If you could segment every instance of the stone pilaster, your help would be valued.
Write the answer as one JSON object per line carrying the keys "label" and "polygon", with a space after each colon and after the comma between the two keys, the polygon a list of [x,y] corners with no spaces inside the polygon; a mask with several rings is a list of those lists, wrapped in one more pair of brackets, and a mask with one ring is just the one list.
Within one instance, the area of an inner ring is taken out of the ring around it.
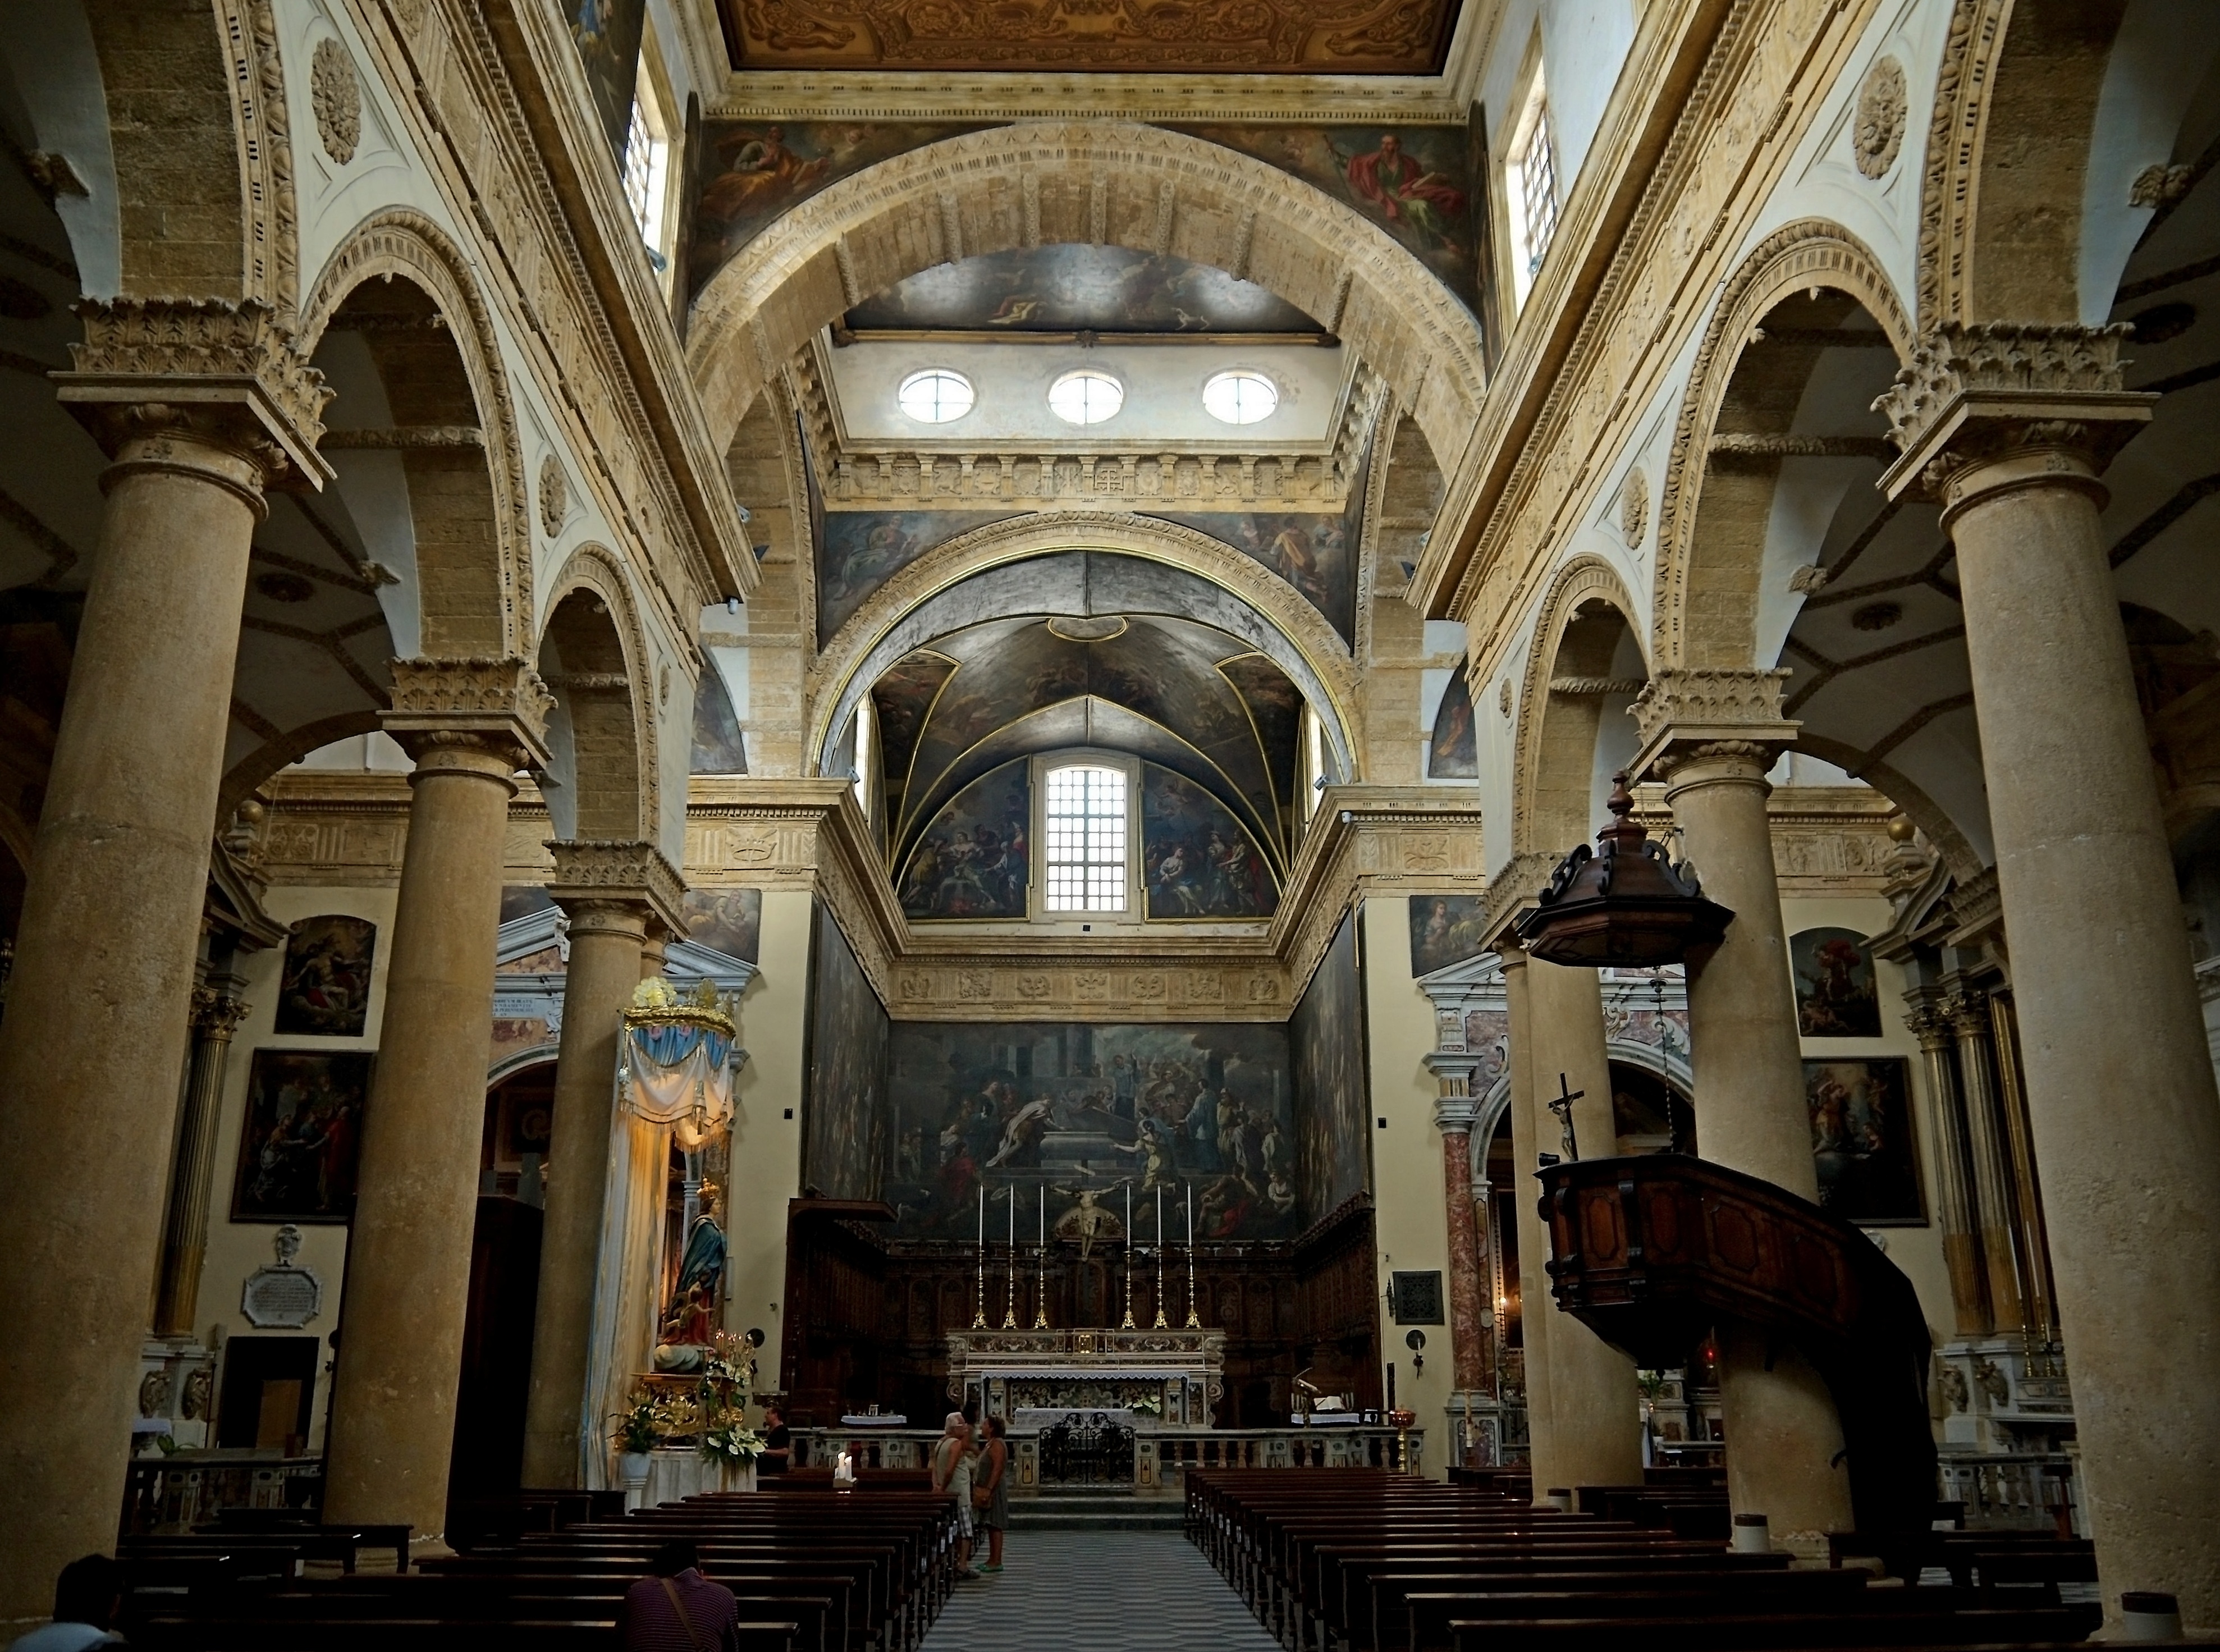
{"label": "stone pilaster", "polygon": [[609,1161],[615,1146],[615,1081],[621,1013],[641,977],[648,937],[683,934],[683,879],[652,845],[642,842],[550,842],[556,866],[548,891],[569,917],[569,945],[525,1441],[524,1481],[533,1487],[584,1486],[588,1462],[603,1450],[602,1421],[586,1413],[595,1290],[606,1229]]}
{"label": "stone pilaster", "polygon": [[1963,988],[1946,1001],[1943,1009],[1956,1044],[1967,1150],[1992,1328],[1999,1334],[2017,1334],[2026,1327],[2018,1263],[2019,1226],[2002,1119],[1991,1037],[1992,1021],[1986,994],[1976,988]]}
{"label": "stone pilaster", "polygon": [[1437,1055],[1428,1059],[1444,1090],[1436,1103],[1435,1121],[1442,1135],[1444,1191],[1449,1256],[1449,1317],[1452,1339],[1454,1388],[1469,1393],[1487,1387],[1492,1362],[1487,1325],[1492,1318],[1487,1302],[1481,1240],[1475,1200],[1472,1159],[1478,1103],[1469,1094],[1472,1066]]}
{"label": "stone pilaster", "polygon": [[2220,1627],[2220,1412],[2210,1392],[2220,1339],[2220,1109],[2180,913],[2173,865],[2098,514],[2106,496],[2100,473],[2149,414],[2153,398],[2123,390],[2119,354],[2126,327],[1992,325],[1949,327],[1928,335],[1880,402],[1904,455],[1882,480],[1893,496],[1919,489],[1937,498],[1955,552],[2002,907],[2011,953],[2030,1131],[2046,1201],[2058,1320],[2074,1374],[2074,1403],[2091,1519],[2109,1610],[2123,1589],[2174,1592],[2188,1625]]}
{"label": "stone pilaster", "polygon": [[409,1524],[419,1552],[440,1553],[471,1264],[508,805],[522,765],[545,766],[544,730],[552,698],[527,662],[513,658],[394,661],[394,701],[384,724],[415,760],[408,830],[393,930],[378,1066],[367,1107],[332,1402],[324,1515],[332,1521]]}
{"label": "stone pilaster", "polygon": [[[60,398],[106,448],[106,503],[28,876],[0,1044],[0,1321],[10,1329],[0,1352],[0,1620],[45,1614],[61,1565],[113,1544],[140,1372],[141,1307],[153,1294],[196,957],[252,537],[270,487],[322,479],[315,450],[327,390],[264,305],[147,300],[85,303],[74,371],[56,376]],[[86,1197],[86,1143],[130,1144],[104,1165],[99,1198]],[[128,1305],[122,1312],[88,1312],[94,1301]]]}
{"label": "stone pilaster", "polygon": [[1532,963],[1506,931],[1495,942],[1503,963],[1510,1032],[1510,1111],[1512,1141],[1512,1203],[1518,1231],[1520,1329],[1533,1494],[1537,1506],[1546,1502],[1550,1487],[1566,1485],[1557,1449],[1550,1343],[1554,1314],[1545,1262],[1550,1253],[1549,1233],[1539,1215],[1538,1191],[1531,1178],[1542,1150],[1531,1097],[1535,1088],[1529,981]]}

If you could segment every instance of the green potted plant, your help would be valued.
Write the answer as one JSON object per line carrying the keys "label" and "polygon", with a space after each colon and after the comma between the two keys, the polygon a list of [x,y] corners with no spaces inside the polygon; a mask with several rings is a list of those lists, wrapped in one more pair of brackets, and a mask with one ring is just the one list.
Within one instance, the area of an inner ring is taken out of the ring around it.
{"label": "green potted plant", "polygon": [[652,1395],[640,1389],[629,1397],[626,1409],[616,1415],[614,1441],[618,1447],[618,1482],[627,1495],[627,1506],[633,1506],[637,1497],[644,1491],[649,1473],[652,1452],[660,1441],[657,1406]]}

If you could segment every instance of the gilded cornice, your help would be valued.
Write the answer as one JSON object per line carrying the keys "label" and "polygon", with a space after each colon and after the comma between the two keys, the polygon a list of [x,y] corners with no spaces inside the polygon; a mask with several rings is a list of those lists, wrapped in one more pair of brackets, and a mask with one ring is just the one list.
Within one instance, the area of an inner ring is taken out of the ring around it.
{"label": "gilded cornice", "polygon": [[1874,0],[1718,1],[1715,4],[1649,8],[1581,178],[1601,181],[1575,194],[1483,407],[1479,427],[1446,495],[1410,599],[1427,614],[1464,618],[1473,636],[1475,675],[1492,676],[1553,561],[1552,548],[1600,483],[1630,413],[1646,406],[1689,333],[1707,309],[1728,257],[1770,193],[1824,89],[1861,33]]}
{"label": "gilded cornice", "polygon": [[758,577],[726,471],[691,391],[664,302],[645,265],[571,41],[554,11],[524,4],[471,9],[455,0],[354,0],[355,17],[396,104],[415,126],[414,145],[473,238],[490,292],[529,346],[536,378],[570,424],[567,436],[609,521],[620,527],[657,587],[674,633],[689,636],[700,606],[719,596],[749,595]]}

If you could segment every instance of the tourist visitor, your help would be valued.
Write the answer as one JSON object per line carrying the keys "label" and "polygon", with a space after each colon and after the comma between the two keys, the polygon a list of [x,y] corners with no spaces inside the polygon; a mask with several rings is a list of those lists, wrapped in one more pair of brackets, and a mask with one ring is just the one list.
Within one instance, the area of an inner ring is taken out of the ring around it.
{"label": "tourist visitor", "polygon": [[930,1465],[932,1490],[952,1495],[956,1500],[960,1542],[957,1578],[969,1580],[982,1575],[971,1565],[975,1530],[973,1499],[974,1458],[970,1450],[972,1427],[961,1412],[951,1412],[945,1418],[944,1437],[935,1445]]}
{"label": "tourist visitor", "polygon": [[781,1406],[767,1403],[764,1406],[764,1448],[758,1457],[758,1474],[783,1474],[793,1466],[792,1435]]}
{"label": "tourist visitor", "polygon": [[123,1637],[109,1629],[120,1610],[122,1587],[122,1568],[116,1562],[103,1555],[90,1554],[64,1567],[57,1580],[53,1621],[14,1640],[8,1652],[83,1652],[83,1649],[122,1643]]}
{"label": "tourist visitor", "polygon": [[650,1564],[651,1575],[627,1589],[620,1621],[624,1652],[710,1652],[728,1646],[739,1614],[733,1591],[702,1576],[695,1543],[687,1540],[673,1540],[664,1544]]}
{"label": "tourist visitor", "polygon": [[985,1444],[979,1455],[978,1481],[973,1494],[976,1522],[988,1534],[989,1550],[988,1562],[979,1568],[985,1574],[999,1574],[1002,1570],[1005,1536],[1009,1517],[1009,1454],[1004,1419],[995,1415],[984,1419]]}

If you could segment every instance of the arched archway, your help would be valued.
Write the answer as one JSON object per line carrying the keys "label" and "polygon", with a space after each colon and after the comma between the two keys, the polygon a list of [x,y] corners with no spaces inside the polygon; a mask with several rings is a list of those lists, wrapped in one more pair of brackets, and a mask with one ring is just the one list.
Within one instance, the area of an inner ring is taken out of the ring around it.
{"label": "arched archway", "polygon": [[556,696],[557,708],[549,726],[557,775],[550,776],[551,795],[567,778],[569,796],[549,799],[558,835],[590,842],[642,839],[654,837],[660,817],[660,789],[652,711],[656,698],[637,609],[613,556],[591,545],[575,552],[550,589],[553,605],[538,650],[539,674]]}
{"label": "arched archway", "polygon": [[1406,250],[1351,209],[1275,168],[1182,133],[1124,122],[1024,122],[941,140],[864,170],[789,212],[710,281],[695,304],[688,353],[717,448],[724,451],[754,400],[812,335],[857,302],[926,268],[983,252],[1057,242],[1108,243],[1176,254],[1260,284],[1305,310],[1351,346],[1412,413],[1446,470],[1464,449],[1487,383],[1479,325],[1469,311]]}
{"label": "arched archway", "polygon": [[1518,714],[1512,851],[1561,855],[1589,835],[1600,798],[1594,785],[1600,752],[1623,759],[1633,755],[1632,722],[1624,714],[1649,674],[1631,617],[1634,606],[1617,571],[1601,558],[1583,555],[1562,568],[1540,607]]}

